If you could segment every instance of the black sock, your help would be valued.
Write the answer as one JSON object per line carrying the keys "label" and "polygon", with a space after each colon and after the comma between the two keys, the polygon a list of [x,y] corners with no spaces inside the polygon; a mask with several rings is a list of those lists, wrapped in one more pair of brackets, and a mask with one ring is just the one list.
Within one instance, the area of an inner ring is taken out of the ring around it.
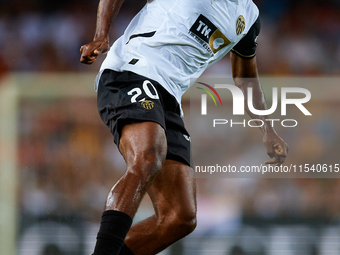
{"label": "black sock", "polygon": [[124,247],[122,247],[120,252],[119,255],[135,255],[126,245],[125,243],[123,246]]}
{"label": "black sock", "polygon": [[103,213],[102,218],[100,229],[97,236],[97,240],[95,248],[93,255],[118,255],[121,249],[124,244],[124,240],[131,226],[132,222],[131,217],[124,213],[117,211],[112,210],[108,210]]}

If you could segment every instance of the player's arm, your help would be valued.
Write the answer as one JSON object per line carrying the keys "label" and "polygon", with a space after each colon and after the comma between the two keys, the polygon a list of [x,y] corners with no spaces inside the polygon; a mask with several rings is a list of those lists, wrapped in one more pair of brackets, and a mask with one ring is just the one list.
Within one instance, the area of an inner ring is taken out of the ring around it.
{"label": "player's arm", "polygon": [[249,110],[247,101],[248,97],[247,93],[248,87],[251,87],[253,91],[252,98],[254,108],[258,110],[263,110],[267,109],[265,98],[258,76],[256,57],[255,54],[257,45],[255,41],[259,32],[259,26],[256,31],[254,27],[259,25],[254,24],[247,36],[242,39],[240,44],[231,51],[231,57],[232,73],[235,84],[237,86],[242,90],[245,97],[245,108],[249,116],[253,119],[258,119],[262,120],[264,124],[261,128],[264,136],[263,141],[269,156],[274,159],[264,162],[267,164],[282,164],[287,156],[288,150],[288,146],[276,132],[269,121],[265,121],[270,117],[263,115],[258,115],[254,114]]}
{"label": "player's arm", "polygon": [[288,150],[288,146],[283,140],[276,132],[269,121],[265,121],[270,117],[265,115],[258,115],[254,114],[249,110],[247,101],[248,99],[247,91],[248,87],[252,87],[253,93],[253,104],[254,108],[259,110],[263,110],[267,109],[267,107],[263,91],[258,78],[257,72],[256,57],[248,60],[243,59],[235,54],[236,53],[231,53],[231,59],[233,74],[235,85],[239,87],[243,92],[245,96],[245,108],[249,116],[253,119],[258,119],[262,120],[264,124],[261,128],[261,131],[264,133],[263,142],[266,148],[268,155],[274,159],[264,162],[267,164],[282,164],[287,156]]}
{"label": "player's arm", "polygon": [[112,22],[117,16],[121,6],[125,0],[100,0],[98,7],[97,16],[96,28],[95,35],[93,41],[85,45],[80,48],[81,55],[80,62],[87,64],[92,64],[96,59],[99,54],[106,53],[109,49],[109,32]]}

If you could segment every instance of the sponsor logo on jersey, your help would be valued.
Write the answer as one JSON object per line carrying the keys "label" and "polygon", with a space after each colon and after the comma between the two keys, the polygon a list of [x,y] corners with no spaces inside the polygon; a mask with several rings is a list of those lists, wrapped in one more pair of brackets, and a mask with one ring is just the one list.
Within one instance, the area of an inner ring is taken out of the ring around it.
{"label": "sponsor logo on jersey", "polygon": [[229,39],[208,19],[204,16],[200,15],[195,22],[191,28],[190,27],[189,34],[192,36],[206,49],[212,54],[217,52],[222,49],[230,43]]}
{"label": "sponsor logo on jersey", "polygon": [[148,110],[150,110],[154,108],[154,102],[149,100],[145,100],[141,102],[141,104],[143,107],[144,108]]}
{"label": "sponsor logo on jersey", "polygon": [[245,19],[241,14],[237,19],[236,27],[236,31],[237,35],[239,35],[244,31],[245,27]]}

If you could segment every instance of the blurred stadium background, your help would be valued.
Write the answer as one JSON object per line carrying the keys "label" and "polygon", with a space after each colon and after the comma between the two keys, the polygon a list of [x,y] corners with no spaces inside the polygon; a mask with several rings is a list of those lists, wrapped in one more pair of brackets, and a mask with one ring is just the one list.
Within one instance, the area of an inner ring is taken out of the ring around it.
{"label": "blurred stadium background", "polygon": [[[124,163],[113,143],[111,135],[98,116],[93,81],[103,56],[92,67],[79,64],[79,49],[81,45],[90,41],[94,35],[97,0],[61,0],[39,1],[0,0],[0,248],[0,254],[51,255],[82,255],[91,253],[106,195],[110,187],[124,171]],[[168,255],[193,254],[259,255],[270,254],[295,255],[340,254],[340,179],[220,179],[198,179],[198,228],[191,236],[177,243],[163,253]],[[337,77],[340,72],[340,4],[338,0],[317,1],[269,0],[256,0],[261,13],[262,28],[258,43],[258,63],[261,76],[280,77]],[[307,122],[293,132],[282,130],[282,134],[290,143],[290,160],[294,163],[339,163],[340,122],[338,112],[340,101],[335,98],[311,103],[316,117],[313,123]],[[194,149],[194,162],[202,165],[201,153],[206,153],[208,148],[222,148],[226,151],[224,161],[253,157],[259,151],[265,153],[261,143],[260,130],[255,130],[235,135],[212,134],[208,137],[204,136],[204,130],[195,129],[195,136],[203,138]],[[118,17],[112,28],[112,41],[122,34],[131,17],[144,5],[144,1],[126,0]],[[231,76],[229,55],[209,69],[203,75],[209,76]],[[145,199],[135,220],[141,219],[152,213],[150,201]],[[185,113],[189,111],[189,101],[187,96],[183,103]]]}

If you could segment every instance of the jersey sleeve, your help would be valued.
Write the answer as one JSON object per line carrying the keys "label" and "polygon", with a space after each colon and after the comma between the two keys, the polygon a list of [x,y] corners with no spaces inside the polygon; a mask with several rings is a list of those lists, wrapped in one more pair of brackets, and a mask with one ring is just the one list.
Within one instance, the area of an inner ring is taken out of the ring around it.
{"label": "jersey sleeve", "polygon": [[231,51],[232,52],[243,59],[249,60],[250,59],[254,58],[256,54],[256,50],[257,46],[256,40],[260,32],[260,21],[259,16],[248,32],[233,48]]}

